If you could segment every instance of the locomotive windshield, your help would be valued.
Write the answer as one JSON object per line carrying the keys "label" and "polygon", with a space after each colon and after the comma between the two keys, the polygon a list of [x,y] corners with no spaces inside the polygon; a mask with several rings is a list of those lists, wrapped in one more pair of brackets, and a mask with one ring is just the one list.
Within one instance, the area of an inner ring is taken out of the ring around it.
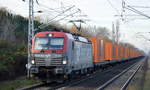
{"label": "locomotive windshield", "polygon": [[64,43],[64,38],[62,37],[36,37],[35,40],[35,49],[40,50],[59,50],[63,49]]}

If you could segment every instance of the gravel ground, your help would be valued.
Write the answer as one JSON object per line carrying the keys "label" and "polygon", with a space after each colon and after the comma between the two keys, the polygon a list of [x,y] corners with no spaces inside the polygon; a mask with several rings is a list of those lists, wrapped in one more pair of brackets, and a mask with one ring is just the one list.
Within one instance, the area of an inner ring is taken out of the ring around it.
{"label": "gravel ground", "polygon": [[94,75],[87,79],[79,81],[80,82],[73,83],[67,86],[63,87],[57,90],[94,90],[96,89],[103,84],[109,80],[113,77],[115,76],[123,70],[128,67],[134,63],[136,62],[134,61],[130,61],[132,62],[122,63],[124,64],[119,64],[113,67],[112,66],[110,70],[107,70],[102,72],[98,72],[94,74]]}
{"label": "gravel ground", "polygon": [[[138,63],[137,65],[136,65],[125,73],[120,77],[117,79],[111,84],[106,87],[105,90],[120,90],[122,87],[133,73],[135,72],[139,65]],[[144,61],[140,62],[141,63]]]}
{"label": "gravel ground", "polygon": [[[56,86],[60,87],[58,86],[62,87],[56,90],[95,90],[100,86],[102,85],[113,77],[120,73],[121,72],[125,69],[129,67],[129,66],[133,64],[138,60],[133,60],[135,61],[125,62],[127,63],[118,64],[112,67],[109,67],[105,70],[101,71],[101,70],[96,72],[93,74],[89,76],[85,76],[81,78],[75,79],[75,81],[67,82],[67,83],[63,85],[55,84],[56,83],[52,84],[49,84],[45,86],[41,87],[37,89],[33,89],[36,90],[55,90],[53,89],[49,89],[54,87]],[[111,89],[112,90],[117,90],[117,88],[113,87],[115,88]],[[129,75],[124,75],[127,76]]]}
{"label": "gravel ground", "polygon": [[127,90],[150,90],[150,58],[148,58],[142,67],[135,76],[128,87]]}

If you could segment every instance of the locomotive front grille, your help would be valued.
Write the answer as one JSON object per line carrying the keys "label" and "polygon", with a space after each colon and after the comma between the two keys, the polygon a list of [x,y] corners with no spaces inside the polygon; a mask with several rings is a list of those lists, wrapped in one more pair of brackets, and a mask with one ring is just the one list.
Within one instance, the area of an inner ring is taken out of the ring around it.
{"label": "locomotive front grille", "polygon": [[60,58],[56,58],[51,60],[51,65],[54,66],[58,65],[62,65],[62,59]]}
{"label": "locomotive front grille", "polygon": [[45,59],[41,58],[35,58],[35,64],[38,66],[45,66],[46,65],[45,62],[46,64]]}
{"label": "locomotive front grille", "polygon": [[35,62],[36,66],[61,66],[62,64],[62,59],[60,58],[48,58],[50,59],[46,58],[35,58]]}
{"label": "locomotive front grille", "polygon": [[54,57],[54,55],[50,55],[50,57],[35,57],[35,62],[36,66],[61,66],[62,64],[63,58],[61,57]]}

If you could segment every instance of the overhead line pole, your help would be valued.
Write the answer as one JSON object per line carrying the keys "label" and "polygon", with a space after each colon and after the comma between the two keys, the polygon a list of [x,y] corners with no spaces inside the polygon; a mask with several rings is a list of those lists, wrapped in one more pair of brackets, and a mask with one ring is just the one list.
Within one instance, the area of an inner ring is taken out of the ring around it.
{"label": "overhead line pole", "polygon": [[31,0],[31,9],[32,7],[31,12],[31,31],[32,33],[31,40],[34,36],[34,2],[35,1]]}
{"label": "overhead line pole", "polygon": [[29,0],[29,15],[28,28],[28,62],[27,66],[28,70],[27,72],[27,76],[30,77],[30,68],[29,64],[30,66],[31,56],[31,45],[32,47],[31,41],[34,35],[34,9],[33,11],[34,6],[32,5],[34,5],[34,1],[33,0]]}
{"label": "overhead line pole", "polygon": [[115,26],[113,21],[112,23],[112,37],[113,45],[115,42]]}
{"label": "overhead line pole", "polygon": [[117,44],[119,44],[119,40],[120,36],[119,37],[120,33],[120,31],[119,33],[120,29],[119,25],[120,27],[120,23],[117,19],[116,24],[116,40]]}

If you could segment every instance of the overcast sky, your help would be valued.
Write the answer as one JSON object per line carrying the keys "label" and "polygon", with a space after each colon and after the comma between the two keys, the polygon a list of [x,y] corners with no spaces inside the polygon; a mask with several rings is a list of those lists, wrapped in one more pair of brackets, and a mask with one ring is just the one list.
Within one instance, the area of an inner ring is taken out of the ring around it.
{"label": "overcast sky", "polygon": [[[71,11],[70,11],[65,14],[76,12],[77,8],[81,9],[81,14],[84,14],[89,16],[86,18],[82,17],[85,19],[89,19],[91,21],[86,22],[87,24],[92,26],[96,25],[97,26],[106,27],[111,30],[112,26],[112,22],[120,18],[113,15],[117,15],[121,14],[122,8],[122,0],[39,0],[39,4],[41,5],[37,5],[35,2],[35,12],[39,10],[41,10],[44,12],[41,14],[35,13],[35,16],[40,16],[46,18],[52,18],[58,15],[58,13],[53,11],[47,8],[52,8],[56,10],[56,11],[60,11],[65,10],[66,6],[76,5],[75,6]],[[150,32],[150,19],[146,18],[142,16],[129,16],[125,18],[126,22],[122,22],[121,20],[120,24],[121,40],[122,41],[131,43],[138,47],[142,49],[150,48],[150,43],[146,40],[136,34],[136,33],[140,32],[144,32],[145,33],[140,33],[146,36],[146,38],[150,38],[150,34],[146,33],[145,32]],[[26,0],[26,2],[21,1],[23,0],[0,0],[0,7],[5,7],[15,14],[19,14],[25,17],[28,17],[28,0]],[[141,6],[150,7],[150,1],[148,0],[125,0],[126,4],[126,5],[137,6]],[[150,16],[150,8],[141,8],[133,7],[140,11]],[[136,15],[138,15],[128,10],[125,10],[124,14]],[[59,18],[59,17],[55,19],[58,20],[62,17]],[[65,6],[65,8],[61,8],[60,10],[60,7],[62,7]],[[66,22],[62,21],[66,24],[68,23]],[[37,0],[33,0],[35,1]]]}

